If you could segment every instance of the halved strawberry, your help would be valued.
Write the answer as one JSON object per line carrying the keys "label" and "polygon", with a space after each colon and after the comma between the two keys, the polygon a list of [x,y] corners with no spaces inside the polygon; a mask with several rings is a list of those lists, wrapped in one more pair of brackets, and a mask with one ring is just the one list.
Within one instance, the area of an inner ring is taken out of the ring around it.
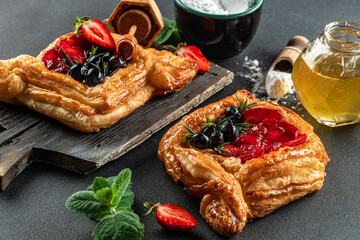
{"label": "halved strawberry", "polygon": [[150,213],[152,217],[156,210],[156,217],[158,222],[164,229],[172,231],[186,231],[191,229],[197,226],[197,221],[189,212],[182,208],[172,204],[159,204],[161,203],[154,204],[150,202],[145,202],[144,206],[150,209],[146,214],[146,215]]}
{"label": "halved strawberry", "polygon": [[[70,58],[71,60],[76,61],[79,63],[84,64],[86,61],[86,59],[84,51],[82,48],[74,46],[66,45],[67,46],[63,46],[62,48],[65,52]],[[58,51],[59,56],[63,58],[64,58],[64,54],[62,52],[60,48]]]}
{"label": "halved strawberry", "polygon": [[53,60],[59,58],[59,56],[58,52],[53,49],[49,49],[51,50],[46,51],[43,56],[42,59],[45,63],[45,61]]}
{"label": "halved strawberry", "polygon": [[183,57],[187,57],[194,61],[197,65],[198,71],[201,72],[207,72],[210,68],[210,64],[207,59],[203,56],[202,52],[197,47],[193,46],[182,46],[180,45],[176,51],[176,55]]}
{"label": "halved strawberry", "polygon": [[83,41],[80,37],[76,37],[76,35],[73,35],[73,36],[60,40],[57,45],[57,49],[61,48],[59,47],[70,46],[74,46],[83,48],[85,47]]}
{"label": "halved strawberry", "polygon": [[91,45],[99,48],[100,50],[112,52],[115,51],[115,43],[113,38],[109,31],[104,23],[98,20],[93,20],[89,17],[81,17],[83,18],[75,17],[74,30],[78,36],[80,36],[83,40]]}

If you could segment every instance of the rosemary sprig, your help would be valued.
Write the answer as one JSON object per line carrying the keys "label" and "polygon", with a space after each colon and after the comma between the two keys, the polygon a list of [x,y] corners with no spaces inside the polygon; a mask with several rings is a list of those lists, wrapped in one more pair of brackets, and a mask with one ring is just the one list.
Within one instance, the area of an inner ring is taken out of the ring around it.
{"label": "rosemary sprig", "polygon": [[234,119],[234,115],[233,115],[231,116],[230,116],[226,118],[225,118],[217,123],[216,126],[220,126],[224,124],[226,122],[232,119],[233,117]]}
{"label": "rosemary sprig", "polygon": [[101,71],[101,68],[97,65],[94,63],[89,63],[96,68]]}
{"label": "rosemary sprig", "polygon": [[182,134],[182,136],[184,136],[187,138],[183,141],[186,142],[188,142],[191,138],[192,136],[196,134],[191,128],[189,124],[187,122],[187,126],[183,125],[185,126],[183,127],[189,131],[189,133]]}
{"label": "rosemary sprig", "polygon": [[63,49],[62,46],[60,49],[63,54],[67,64],[71,67],[75,64],[74,63]]}
{"label": "rosemary sprig", "polygon": [[237,95],[235,93],[235,95],[239,102],[239,104],[238,108],[240,112],[242,112],[247,109],[253,107],[257,106],[257,103],[254,103],[248,104],[248,100],[246,98],[245,102],[241,101]]}
{"label": "rosemary sprig", "polygon": [[222,154],[224,152],[231,154],[231,152],[227,150],[222,148],[222,147],[227,145],[231,143],[229,142],[225,142],[227,143],[224,143],[216,147],[214,147],[214,150],[220,154]]}
{"label": "rosemary sprig", "polygon": [[98,48],[99,47],[96,47],[92,46],[91,51],[90,58],[93,56],[95,56],[97,52]]}
{"label": "rosemary sprig", "polygon": [[236,123],[235,125],[239,130],[241,133],[245,134],[245,130],[246,131],[252,126],[254,125],[252,124],[240,123]]}
{"label": "rosemary sprig", "polygon": [[206,115],[206,120],[207,122],[201,125],[205,125],[209,127],[215,127],[218,125],[214,123],[212,123],[212,122],[208,115]]}
{"label": "rosemary sprig", "polygon": [[103,70],[104,76],[107,76],[108,72],[108,62],[106,62],[103,60],[102,59]]}

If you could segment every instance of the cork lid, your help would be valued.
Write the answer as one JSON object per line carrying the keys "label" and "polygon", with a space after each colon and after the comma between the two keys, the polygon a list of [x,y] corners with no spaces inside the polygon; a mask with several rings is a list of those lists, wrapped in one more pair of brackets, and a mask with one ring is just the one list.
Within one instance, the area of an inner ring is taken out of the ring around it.
{"label": "cork lid", "polygon": [[111,15],[108,21],[108,25],[111,31],[122,35],[128,34],[132,26],[136,26],[136,31],[134,36],[139,44],[148,47],[151,45],[157,36],[161,31],[164,25],[163,19],[161,14],[154,0],[121,0],[120,2]]}

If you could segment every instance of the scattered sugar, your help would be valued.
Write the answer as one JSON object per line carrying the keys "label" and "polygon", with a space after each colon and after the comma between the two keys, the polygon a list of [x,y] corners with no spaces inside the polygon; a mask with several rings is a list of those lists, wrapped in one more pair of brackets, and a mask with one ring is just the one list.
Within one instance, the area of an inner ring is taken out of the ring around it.
{"label": "scattered sugar", "polygon": [[[303,111],[304,109],[302,105],[297,98],[294,87],[293,87],[291,79],[291,74],[286,76],[288,82],[290,77],[291,85],[289,88],[287,93],[278,99],[272,98],[269,95],[266,90],[266,80],[267,72],[266,68],[261,66],[261,61],[256,59],[250,59],[246,56],[244,60],[243,65],[247,70],[247,71],[235,73],[249,82],[247,83],[251,89],[252,94],[260,101],[268,101],[291,109],[297,112]],[[282,75],[286,73],[275,73],[275,75]]]}
{"label": "scattered sugar", "polygon": [[244,12],[250,8],[251,6],[252,0],[198,0],[182,0],[183,3],[189,7],[200,12],[208,13],[210,14],[223,15],[234,14]]}

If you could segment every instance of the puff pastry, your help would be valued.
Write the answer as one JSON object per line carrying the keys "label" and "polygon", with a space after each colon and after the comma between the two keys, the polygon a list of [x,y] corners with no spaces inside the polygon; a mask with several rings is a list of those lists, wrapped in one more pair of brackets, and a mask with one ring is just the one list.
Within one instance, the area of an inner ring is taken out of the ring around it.
{"label": "puff pastry", "polygon": [[313,131],[313,127],[289,109],[267,102],[257,101],[255,97],[245,90],[240,90],[235,93],[242,101],[248,99],[249,103],[256,102],[258,106],[278,110],[281,114],[284,120],[297,127],[300,132],[307,134],[307,140],[302,144],[292,147],[284,147],[266,154],[262,157],[251,159],[242,164],[241,159],[234,157],[225,157],[210,149],[200,150],[192,147],[187,143],[182,142],[186,138],[182,135],[188,132],[183,126],[188,123],[195,132],[200,132],[206,122],[206,114],[214,122],[221,116],[225,115],[224,110],[229,106],[235,106],[239,103],[235,96],[231,96],[193,112],[169,129],[160,142],[158,152],[159,159],[164,162],[167,171],[175,182],[182,181],[187,191],[195,197],[202,198],[200,206],[200,212],[213,229],[221,234],[229,236],[239,233],[246,224],[256,218],[262,217],[298,198],[318,190],[322,187],[325,175],[325,167],[329,161],[328,156],[320,139]]}
{"label": "puff pastry", "polygon": [[[104,82],[95,86],[88,86],[77,81],[67,75],[48,70],[41,60],[43,54],[57,44],[61,40],[69,37],[75,33],[70,33],[57,39],[39,54],[36,58],[28,55],[21,55],[15,58],[0,61],[0,101],[13,104],[24,105],[34,110],[51,117],[79,131],[88,132],[98,131],[102,128],[108,127],[127,115],[153,97],[160,96],[170,92],[177,91],[190,82],[197,73],[196,64],[189,59],[176,56],[168,51],[160,51],[150,48],[144,49],[139,45],[130,63],[124,68],[105,78]],[[113,34],[115,42],[121,35]]]}

